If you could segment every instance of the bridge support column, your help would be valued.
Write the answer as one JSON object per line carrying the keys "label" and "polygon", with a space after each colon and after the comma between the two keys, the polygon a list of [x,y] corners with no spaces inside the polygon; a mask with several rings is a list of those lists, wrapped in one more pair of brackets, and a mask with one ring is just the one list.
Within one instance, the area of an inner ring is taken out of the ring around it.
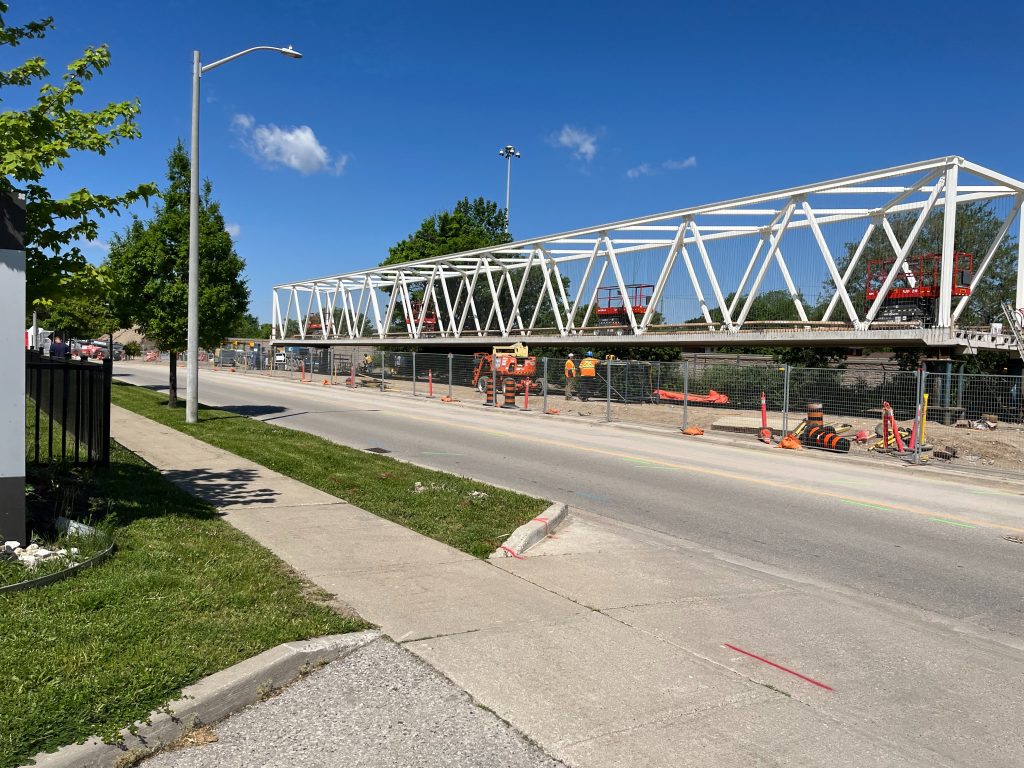
{"label": "bridge support column", "polygon": [[1019,309],[1024,307],[1024,203],[1022,203],[1020,213],[1018,217],[1018,250],[1017,271],[1016,294],[1015,308]]}
{"label": "bridge support column", "polygon": [[956,223],[958,165],[954,163],[947,168],[944,189],[943,232],[941,259],[938,312],[936,323],[939,328],[951,328],[952,292]]}

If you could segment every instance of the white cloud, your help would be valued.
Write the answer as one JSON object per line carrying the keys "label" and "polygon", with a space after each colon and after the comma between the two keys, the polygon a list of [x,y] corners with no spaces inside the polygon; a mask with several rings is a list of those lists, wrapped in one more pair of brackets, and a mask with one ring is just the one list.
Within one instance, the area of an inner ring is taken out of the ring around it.
{"label": "white cloud", "polygon": [[241,231],[241,226],[236,223],[225,223],[225,229],[232,238],[235,239],[239,238]]}
{"label": "white cloud", "polygon": [[697,159],[695,155],[692,155],[681,161],[673,160],[666,160],[663,164],[664,167],[669,170],[678,170],[691,168],[697,166]]}
{"label": "white cloud", "polygon": [[244,148],[253,156],[271,166],[282,165],[306,175],[323,172],[337,175],[342,173],[349,159],[348,155],[333,157],[317,138],[312,128],[304,125],[290,128],[282,128],[274,124],[257,124],[251,115],[237,114],[232,118],[232,126],[242,135]]}
{"label": "white cloud", "polygon": [[697,165],[697,157],[692,155],[683,160],[665,160],[657,166],[653,166],[645,162],[626,170],[626,176],[631,179],[635,179],[645,176],[650,176],[657,175],[665,171],[672,171],[692,168]]}
{"label": "white cloud", "polygon": [[549,141],[552,145],[571,149],[575,158],[583,160],[588,163],[592,161],[598,151],[597,142],[597,136],[586,131],[569,125],[564,125],[561,130],[549,137]]}
{"label": "white cloud", "polygon": [[631,179],[639,178],[641,176],[645,176],[652,175],[656,171],[647,163],[643,163],[639,165],[628,169],[626,172],[627,177]]}
{"label": "white cloud", "polygon": [[87,249],[92,249],[100,251],[105,254],[109,253],[110,247],[108,242],[96,239],[96,240],[82,242],[82,246]]}

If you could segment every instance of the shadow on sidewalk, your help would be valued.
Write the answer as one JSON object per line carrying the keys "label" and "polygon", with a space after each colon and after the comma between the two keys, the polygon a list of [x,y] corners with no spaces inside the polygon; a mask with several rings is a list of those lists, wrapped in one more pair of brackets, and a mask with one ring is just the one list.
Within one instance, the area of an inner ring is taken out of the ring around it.
{"label": "shadow on sidewalk", "polygon": [[187,470],[174,470],[163,473],[164,477],[186,492],[216,507],[274,504],[280,495],[278,491],[267,488],[254,487],[258,480],[258,471],[247,469],[213,470],[205,468],[198,468]]}

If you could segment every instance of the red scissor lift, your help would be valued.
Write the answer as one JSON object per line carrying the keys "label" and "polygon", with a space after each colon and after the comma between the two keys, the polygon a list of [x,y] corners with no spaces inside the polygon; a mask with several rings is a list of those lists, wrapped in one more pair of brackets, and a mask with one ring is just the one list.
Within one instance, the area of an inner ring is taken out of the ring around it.
{"label": "red scissor lift", "polygon": [[[905,262],[909,269],[898,272],[887,296],[880,308],[876,320],[884,322],[907,322],[931,325],[935,320],[935,304],[939,296],[941,261],[941,253],[909,255]],[[969,296],[973,269],[973,255],[965,252],[954,252],[952,296]],[[868,260],[865,296],[869,303],[875,300],[886,277],[895,263],[895,257]]]}
{"label": "red scissor lift", "polygon": [[[421,330],[422,334],[436,334],[438,330],[438,322],[436,314],[433,310],[428,310],[424,316]],[[423,308],[424,301],[411,301],[412,317],[408,320],[410,324],[414,329],[418,327]]]}
{"label": "red scissor lift", "polygon": [[598,327],[610,329],[605,333],[615,333],[621,336],[625,329],[630,327],[629,316],[627,306],[631,307],[635,318],[639,322],[645,316],[654,288],[654,284],[631,284],[624,287],[629,302],[628,306],[623,300],[622,293],[617,285],[600,287],[598,291],[596,310],[596,323]]}

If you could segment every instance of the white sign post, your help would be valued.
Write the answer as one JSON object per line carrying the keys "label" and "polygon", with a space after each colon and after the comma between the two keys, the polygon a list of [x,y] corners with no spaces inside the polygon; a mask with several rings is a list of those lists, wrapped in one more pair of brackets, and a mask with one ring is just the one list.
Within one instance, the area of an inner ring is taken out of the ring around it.
{"label": "white sign post", "polygon": [[23,194],[0,194],[0,359],[10,362],[0,367],[0,490],[0,535],[3,541],[14,540],[26,545],[25,486],[25,371],[24,362],[26,291],[26,262],[24,246],[25,203]]}

